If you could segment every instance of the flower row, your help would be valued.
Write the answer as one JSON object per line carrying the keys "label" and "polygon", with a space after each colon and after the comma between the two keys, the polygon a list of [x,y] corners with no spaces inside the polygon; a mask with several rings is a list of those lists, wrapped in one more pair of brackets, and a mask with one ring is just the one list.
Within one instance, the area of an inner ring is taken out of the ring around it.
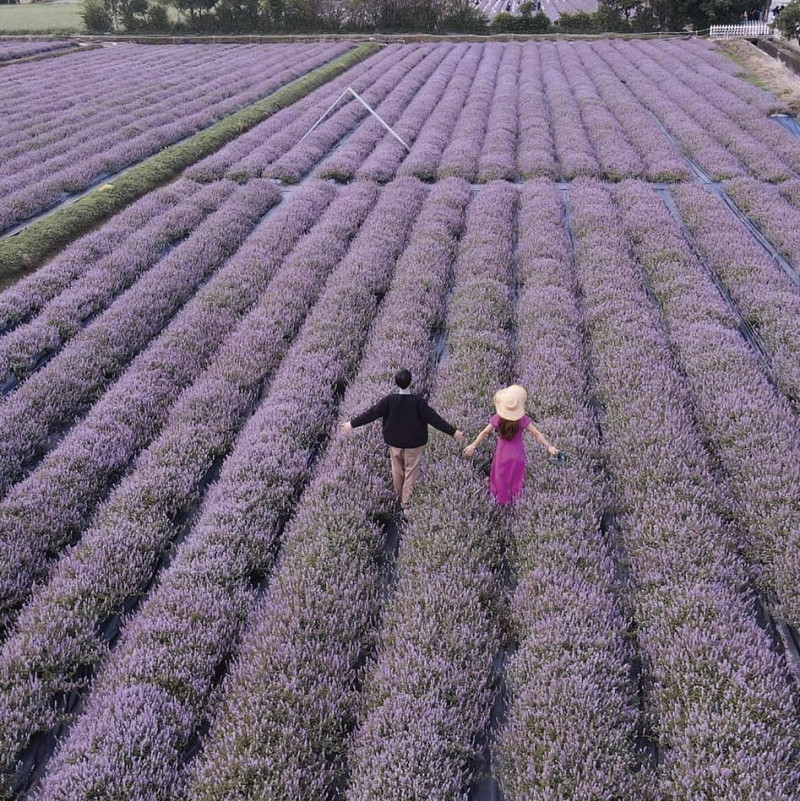
{"label": "flower row", "polygon": [[[411,148],[410,154],[402,153],[403,160],[397,169],[397,175],[412,175],[428,180],[436,178],[439,161],[444,150],[450,141],[460,113],[465,108],[470,91],[486,52],[483,46],[472,46],[465,55],[458,69],[448,82],[443,94],[431,110],[419,111],[413,110],[415,115],[408,124],[419,131],[405,141]],[[424,96],[433,91],[439,91],[435,85],[431,90],[427,84],[420,93]]]}
{"label": "flower row", "polygon": [[[25,722],[2,736],[4,763],[23,745],[28,734],[52,724],[47,700],[69,685],[75,671],[96,661],[104,649],[101,621],[122,608],[125,599],[142,596],[170,541],[180,531],[180,514],[197,488],[197,472],[207,472],[214,455],[196,439],[190,452],[179,450],[202,406],[196,397],[182,408],[184,419],[166,431],[165,438],[139,460],[143,470],[134,470],[105,503],[78,545],[61,561],[49,582],[31,596],[0,656],[0,676],[4,676],[1,716]],[[402,249],[425,190],[417,185],[404,185],[387,191],[332,278],[309,320],[293,342],[271,384],[269,394],[248,423],[209,500],[209,515],[197,522],[201,529],[213,523],[217,543],[221,532],[236,524],[265,537],[274,536],[284,515],[289,512],[310,470],[313,455],[335,416],[336,387],[359,354],[364,332],[374,314],[378,296],[387,290],[396,257]],[[372,191],[367,187],[356,202],[356,218],[362,213]],[[255,555],[269,560],[266,542],[262,539]],[[238,500],[241,512],[227,516],[226,510]],[[227,424],[235,429],[236,409]],[[47,669],[33,672],[34,664]],[[352,230],[350,218],[343,227]]]}
{"label": "flower row", "polygon": [[[225,469],[208,502],[155,589],[130,625],[126,626],[106,670],[95,685],[86,710],[54,764],[46,785],[47,794],[86,792],[101,782],[126,784],[136,775],[140,790],[169,764],[170,774],[154,784],[167,797],[179,771],[178,745],[173,742],[171,752],[164,747],[171,735],[184,744],[191,735],[219,661],[234,640],[233,634],[251,600],[247,574],[254,564],[266,565],[269,555],[260,538],[250,544],[251,554],[242,574],[242,551],[253,532],[252,523],[243,512],[231,520],[231,485],[235,483],[241,508],[267,490],[260,486],[255,471],[239,484],[245,459],[259,459],[242,441]],[[376,199],[376,189],[363,186],[343,193],[324,210],[332,195],[329,187],[313,185],[287,208],[286,229],[272,232],[278,263],[301,231],[311,229],[283,262],[257,306],[234,330],[207,371],[179,401],[165,430],[139,461],[134,477],[141,498],[163,510],[160,521],[138,537],[136,547],[160,550],[174,533],[173,521],[201,490],[209,467],[227,451],[290,346],[297,331],[320,293],[324,303],[326,282],[337,282],[334,270]],[[192,709],[194,716],[177,734],[168,724],[176,702],[161,698],[163,727],[143,732],[138,726],[143,709],[133,699],[148,698],[156,686],[171,690],[177,701]],[[149,764],[114,762],[113,754],[131,751],[122,741],[140,745],[150,736]],[[118,511],[126,516],[136,511],[136,499],[130,491]],[[201,626],[195,613],[198,608],[205,610]],[[265,526],[263,536],[272,536],[275,527]],[[274,381],[280,386],[285,366]],[[112,763],[101,767],[106,756]]]}
{"label": "flower row", "polygon": [[790,259],[794,267],[795,279],[800,275],[800,209],[781,193],[776,188],[752,179],[742,178],[726,182],[724,186],[726,192],[739,208],[751,218],[781,254]]}
{"label": "flower row", "polygon": [[225,182],[212,185],[190,195],[144,225],[105,258],[86,268],[74,282],[40,310],[37,315],[0,339],[0,382],[5,376],[4,386],[6,390],[22,382],[83,328],[92,319],[104,311],[116,298],[163,258],[180,241],[186,238],[212,213],[218,210],[235,189],[235,185]]}
{"label": "flower row", "polygon": [[554,798],[639,798],[648,773],[634,745],[642,729],[635,686],[631,679],[634,654],[628,640],[627,593],[621,562],[624,556],[600,524],[610,503],[603,489],[597,421],[592,410],[585,350],[582,341],[583,320],[575,293],[575,279],[562,199],[553,184],[531,181],[522,189],[517,260],[519,291],[517,338],[518,378],[526,389],[537,427],[569,455],[565,466],[547,467],[538,453],[528,472],[529,487],[516,506],[510,527],[509,562],[517,582],[511,607],[512,630],[518,643],[507,664],[508,713],[495,753],[503,795],[511,801]]}
{"label": "flower row", "polygon": [[725,486],[718,483],[691,412],[691,401],[684,380],[675,368],[663,324],[646,289],[634,253],[639,257],[656,294],[664,288],[673,299],[681,288],[688,319],[680,332],[695,337],[697,276],[683,275],[675,266],[675,242],[661,250],[663,232],[642,202],[642,194],[627,186],[618,192],[619,212],[608,190],[593,182],[579,182],[571,190],[579,284],[585,299],[592,364],[602,405],[603,455],[614,486],[618,532],[630,565],[632,610],[636,623],[651,728],[658,751],[657,791],[671,798],[793,797],[798,778],[794,757],[799,732],[786,670],[766,631],[759,627],[748,582],[748,568],[739,554],[743,533],[722,519],[731,513],[726,507]]}
{"label": "flower row", "polygon": [[[746,321],[758,335],[767,349],[775,382],[800,407],[800,331],[796,323],[800,316],[800,296],[798,288],[742,225],[734,219],[721,199],[692,184],[673,188],[672,193],[694,242],[708,265],[722,281]],[[791,236],[790,224],[784,229],[763,218],[758,207],[748,211],[760,221],[767,222],[773,240],[779,244],[785,241],[785,233]],[[772,189],[760,201],[775,202]],[[781,211],[798,214],[784,207]]]}
{"label": "flower row", "polygon": [[551,113],[545,91],[545,79],[542,67],[542,49],[526,47],[523,50],[519,80],[519,106],[517,127],[518,131],[517,166],[520,178],[540,177],[557,178],[559,173],[556,163],[554,137],[555,128],[560,125],[558,115],[554,115],[552,126],[550,121]]}
{"label": "flower row", "polygon": [[[270,163],[256,168],[258,173],[292,183],[299,181],[306,174],[333,148],[345,139],[345,147],[353,145],[353,139],[350,135],[362,121],[368,120],[360,131],[370,131],[372,126],[379,126],[381,133],[385,130],[369,113],[365,107],[348,93],[342,101],[342,107],[323,122],[301,142],[293,142],[289,150]],[[404,57],[399,62],[377,74],[372,82],[363,89],[363,100],[375,109],[376,113],[390,124],[394,122],[399,109],[404,107],[436,70],[449,49],[447,45],[442,48],[428,45],[414,50],[403,51]],[[368,139],[365,150],[371,150],[375,142]],[[253,167],[251,158],[248,163],[251,172]]]}
{"label": "flower row", "polygon": [[407,60],[417,62],[426,52],[422,46],[389,45],[378,53],[354,66],[343,75],[325,84],[235,139],[218,151],[189,168],[185,175],[196,180],[208,181],[226,177],[259,176],[267,166],[301,143],[302,139],[327,111],[332,113],[334,121],[337,116],[330,107],[349,86],[359,93],[368,89],[386,72],[394,69]]}
{"label": "flower row", "polygon": [[[441,96],[442,92],[460,64],[468,47],[462,44],[450,47],[433,49],[425,61],[397,83],[376,110],[382,120],[391,126],[397,135],[405,141],[414,136]],[[317,167],[314,174],[322,178],[333,178],[343,181],[351,180],[368,155],[374,167],[382,171],[376,178],[383,174],[388,181],[393,175],[399,160],[391,158],[392,151],[406,152],[403,147],[394,137],[385,137],[386,130],[375,118],[369,118],[343,143]],[[376,159],[376,146],[382,139],[389,152]],[[423,84],[427,88],[424,92],[419,90]]]}
{"label": "flower row", "polygon": [[[0,231],[58,202],[64,193],[80,192],[104,175],[112,174],[205,127],[252,102],[266,96],[284,84],[329,61],[349,47],[345,44],[321,45],[273,45],[268,48],[248,47],[230,54],[223,70],[214,58],[202,58],[208,49],[194,50],[189,65],[177,70],[167,54],[163,64],[150,63],[139,57],[140,47],[128,46],[80,54],[69,64],[76,71],[69,81],[54,81],[45,61],[9,75],[15,113],[0,141],[4,176],[0,183]],[[48,122],[39,119],[38,108],[47,108],[53,118]],[[22,140],[15,155],[11,140],[14,136]],[[31,129],[38,134],[31,140]]]}
{"label": "flower row", "polygon": [[622,47],[609,41],[596,44],[597,53],[660,120],[686,151],[716,180],[751,174],[761,180],[780,181],[795,177],[800,165],[794,138],[778,124],[767,119],[762,109],[745,101],[706,78],[694,80],[695,71],[683,69],[678,77],[679,60],[670,63],[669,69],[660,65],[661,49],[641,46],[634,42]]}
{"label": "flower row", "polygon": [[[579,47],[572,56],[567,52],[566,59],[580,61],[585,75],[595,88],[597,96],[586,90],[584,104],[592,109],[600,100],[613,114],[619,126],[619,136],[628,140],[644,164],[642,175],[652,181],[671,181],[688,179],[689,171],[681,154],[663,134],[653,116],[631,91],[611,70],[599,56],[595,48]],[[617,168],[613,175],[617,177],[631,174],[629,170]],[[613,138],[606,143],[613,155]],[[687,56],[691,51],[686,47]]]}
{"label": "flower row", "polygon": [[673,100],[669,94],[661,90],[660,84],[648,78],[628,57],[628,49],[617,50],[603,41],[595,47],[596,54],[610,69],[617,80],[621,81],[640,103],[653,113],[660,126],[672,136],[680,148],[716,180],[744,174],[745,170],[739,159],[719,142],[705,124],[692,118],[679,101]]}
{"label": "flower row", "polygon": [[[707,81],[712,81],[728,93],[732,93],[738,98],[765,115],[786,110],[786,106],[767,90],[760,87],[747,78],[747,70],[730,57],[726,51],[711,40],[697,38],[692,40],[690,47],[684,47],[685,41],[675,40],[666,43],[664,47],[655,48],[645,45],[644,49],[652,56],[656,57],[660,54],[669,58],[673,65],[677,62],[681,70],[688,69],[695,75],[686,77],[693,80],[696,75]],[[709,89],[714,89],[708,84]]]}
{"label": "flower row", "polygon": [[[452,49],[440,66],[426,82],[424,86],[411,100],[394,123],[393,129],[406,144],[418,138],[423,127],[436,128],[435,119],[446,98],[456,85],[468,88],[481,48],[477,45],[458,44]],[[325,175],[334,167],[339,170],[342,177],[355,177],[382,182],[390,182],[407,153],[406,148],[393,137],[380,135],[376,140],[376,145],[370,153],[362,155],[353,153],[340,161],[335,153],[324,160],[318,169],[318,174]]]}
{"label": "flower row", "polygon": [[[8,90],[4,100],[8,105],[8,125],[0,139],[5,149],[4,158],[11,166],[20,166],[14,159],[39,149],[46,158],[60,156],[76,146],[69,138],[82,132],[88,122],[99,135],[108,134],[115,119],[122,136],[132,138],[146,133],[147,129],[174,123],[184,116],[196,114],[211,105],[223,116],[238,105],[230,105],[238,96],[240,104],[258,98],[265,82],[273,83],[275,70],[280,73],[288,61],[326,61],[345,50],[347,46],[275,46],[155,48],[122,45],[117,48],[82,53],[69,65],[80,69],[69,83],[52,85],[52,64],[16,66],[10,72]],[[199,84],[208,89],[207,98],[197,93]]]}
{"label": "flower row", "polygon": [[182,203],[199,189],[196,183],[185,179],[179,179],[172,184],[150,193],[127,207],[97,230],[88,233],[70,245],[27,277],[21,278],[0,294],[0,335],[4,335],[14,328],[28,321],[50,301],[67,288],[84,273],[109,256],[142,228],[151,224],[156,218]]}
{"label": "flower row", "polygon": [[[385,610],[377,652],[365,680],[364,713],[351,747],[349,799],[429,799],[433,801],[467,797],[484,746],[496,687],[493,664],[499,645],[499,569],[504,535],[482,471],[459,455],[451,442],[438,436],[426,449],[426,474],[410,503],[407,526],[403,526],[395,578]],[[459,246],[447,316],[447,355],[436,373],[432,403],[447,420],[471,433],[484,426],[493,392],[508,381],[511,351],[513,248],[517,191],[509,184],[490,183],[479,192],[469,207],[465,232]]]}
{"label": "flower row", "polygon": [[34,41],[4,41],[0,42],[0,62],[4,62],[19,58],[23,58],[44,53],[54,52],[59,50],[72,49],[76,47],[75,43],[67,41],[56,41],[36,40]]}
{"label": "flower row", "polygon": [[[513,87],[516,82],[516,69],[508,69],[507,65],[516,57],[515,48],[506,48],[496,43],[485,45],[484,54],[463,107],[459,109],[457,120],[442,152],[437,171],[438,178],[455,175],[470,181],[476,180],[478,173],[478,165],[490,119],[490,112],[500,101],[501,79]],[[512,88],[512,109],[516,109],[516,95]],[[513,166],[513,151],[510,155]]]}
{"label": "flower row", "polygon": [[[253,795],[302,799],[325,798],[341,780],[346,739],[356,711],[363,654],[372,644],[379,598],[384,531],[381,524],[394,511],[385,454],[378,425],[363,432],[333,440],[284,535],[284,545],[266,592],[251,615],[239,655],[223,687],[205,748],[190,773],[188,796],[199,799],[223,798],[246,782]],[[463,185],[453,182],[434,187],[420,213],[408,245],[397,264],[394,280],[367,341],[363,361],[342,402],[348,415],[385,393],[391,370],[404,366],[412,370],[424,392],[432,353],[429,336],[440,320],[453,249],[469,193]]]}
{"label": "flower row", "polygon": [[[48,561],[85,528],[93,511],[111,481],[123,473],[139,451],[149,443],[164,422],[167,427],[149,453],[162,448],[170,430],[184,437],[191,432],[189,420],[201,425],[197,397],[205,399],[219,383],[209,372],[231,349],[230,343],[214,355],[233,326],[255,326],[254,311],[241,321],[261,295],[274,305],[273,294],[286,278],[274,276],[300,236],[312,227],[333,196],[332,188],[314,184],[280,208],[249,237],[238,252],[170,324],[156,342],[135,360],[119,381],[94,406],[88,414],[30,476],[12,488],[0,504],[0,540],[8,557],[0,570],[0,620],[6,625],[14,609],[26,598],[34,580],[44,573]],[[275,350],[280,354],[299,324],[283,301],[284,319],[270,328],[270,335],[276,336]],[[241,388],[227,400],[213,399],[231,415],[251,396]],[[197,446],[181,441],[174,452],[197,455]],[[353,225],[353,213],[343,216],[347,226]],[[314,299],[298,293],[297,302]],[[188,395],[179,398],[182,389],[191,385]],[[262,348],[264,358],[274,350]],[[193,469],[203,469],[204,459]],[[308,276],[316,275],[309,264]],[[286,337],[276,335],[286,329]]]}
{"label": "flower row", "polygon": [[271,182],[261,181],[239,188],[184,241],[149,271],[103,313],[69,342],[57,355],[13,392],[0,401],[0,492],[5,491],[52,446],[51,435],[63,433],[123,371],[126,365],[155,338],[177,312],[241,245],[261,217],[280,200],[280,193]]}
{"label": "flower row", "polygon": [[744,535],[744,550],[754,563],[763,582],[777,597],[778,609],[796,628],[800,628],[800,592],[797,587],[798,537],[800,530],[800,442],[796,415],[787,399],[772,386],[760,368],[710,280],[699,269],[669,213],[648,188],[633,184],[620,189],[620,201],[631,233],[640,243],[641,259],[664,313],[681,367],[691,387],[698,419],[709,443],[729,479],[728,487],[738,525]]}
{"label": "flower row", "polygon": [[766,180],[771,180],[769,170],[775,170],[771,177],[780,179],[786,175],[786,164],[796,173],[800,170],[800,154],[797,147],[797,140],[774,120],[767,119],[769,114],[786,110],[785,105],[763,89],[757,88],[745,80],[732,78],[718,69],[712,61],[694,57],[693,48],[688,50],[688,60],[679,54],[674,46],[665,48],[654,47],[652,42],[641,42],[636,45],[664,70],[678,79],[697,95],[704,99],[711,112],[733,120],[767,155],[778,160],[772,165],[762,168],[743,159],[753,169],[753,174]]}
{"label": "flower row", "polygon": [[[435,58],[439,66],[410,77],[377,108],[410,147],[410,153],[372,118],[350,137],[350,132],[368,115],[354,101],[334,114],[301,144],[297,142],[342,89],[351,85],[371,102],[382,101],[388,70],[405,71],[402,48],[375,57],[327,87],[194,168],[193,174],[205,178],[228,174],[269,174],[295,182],[323,158],[315,174],[349,180],[357,176],[386,182],[396,174],[431,179],[455,175],[471,181],[498,178],[604,176],[615,180],[636,175],[658,181],[687,178],[689,171],[671,136],[717,178],[745,174],[750,168],[757,176],[781,181],[796,174],[791,137],[766,116],[761,94],[736,93],[729,86],[739,80],[711,65],[694,91],[666,75],[653,53],[662,58],[659,42],[644,50],[633,43],[545,43],[466,45],[441,44],[425,48],[426,63]],[[723,98],[717,104],[733,106],[732,116],[705,107],[710,85]],[[683,42],[687,60],[705,57],[697,45]],[[763,145],[769,134],[774,134],[777,149]],[[663,57],[677,59],[675,46]],[[659,88],[666,80],[669,92]],[[726,148],[740,154],[744,163]]]}

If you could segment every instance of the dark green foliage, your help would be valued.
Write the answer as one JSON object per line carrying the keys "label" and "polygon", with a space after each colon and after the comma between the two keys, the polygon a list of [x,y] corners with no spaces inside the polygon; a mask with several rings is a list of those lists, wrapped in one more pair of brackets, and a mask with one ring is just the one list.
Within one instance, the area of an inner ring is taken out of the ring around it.
{"label": "dark green foliage", "polygon": [[[626,30],[638,32],[654,30],[677,32],[685,29],[704,30],[715,24],[735,23],[741,20],[742,12],[753,8],[753,0],[602,0],[596,14],[587,16],[595,17],[593,31],[577,30],[573,32],[592,32]],[[587,21],[582,19],[577,23],[571,20],[567,23],[581,28]],[[623,27],[615,27],[615,18]],[[561,23],[563,16],[558,21],[559,28],[563,29]]]}
{"label": "dark green foliage", "polygon": [[106,4],[100,0],[84,0],[81,7],[80,15],[87,30],[91,33],[104,33],[112,29],[112,19],[111,14]]}
{"label": "dark green foliage", "polygon": [[713,24],[726,24],[740,22],[743,12],[752,9],[752,0],[651,0],[651,7],[655,16],[659,21],[663,30],[680,30],[689,25],[695,30],[703,30],[708,28]]}
{"label": "dark green foliage", "polygon": [[644,7],[637,10],[636,14],[630,18],[630,30],[635,33],[645,33],[659,30],[659,21],[654,14],[650,7]]}
{"label": "dark green foliage", "polygon": [[531,17],[528,30],[529,33],[545,33],[549,32],[552,26],[550,18],[541,10]]}
{"label": "dark green foliage", "polygon": [[214,10],[214,17],[219,29],[228,32],[247,32],[263,29],[262,10],[258,0],[220,0]]}
{"label": "dark green foliage", "polygon": [[465,33],[484,34],[489,32],[488,20],[478,7],[468,0],[460,0],[456,2],[450,2],[445,5],[435,25],[435,32],[440,33],[447,33],[456,32]]}
{"label": "dark green foliage", "polygon": [[577,12],[573,14],[561,14],[554,26],[558,32],[576,34],[598,34],[612,32],[618,33],[639,32],[647,32],[659,29],[659,24],[648,7],[644,7],[639,0],[601,0],[597,10],[591,13],[585,12]]}
{"label": "dark green foliage", "polygon": [[173,5],[181,12],[188,15],[191,21],[209,14],[213,8],[217,5],[218,0],[171,0]]}
{"label": "dark green foliage", "polygon": [[154,31],[165,31],[169,29],[170,25],[170,21],[168,12],[165,6],[160,4],[152,3],[148,7],[146,24],[147,30]]}
{"label": "dark green foliage", "polygon": [[522,4],[529,7],[525,9],[521,6],[519,15],[502,12],[496,15],[490,26],[491,33],[542,34],[549,32],[551,27],[550,20],[544,12],[540,11],[533,15],[531,14],[533,3]]}
{"label": "dark green foliage", "polygon": [[786,5],[775,20],[778,28],[784,35],[792,39],[797,39],[797,35],[795,32],[795,27],[800,21],[800,0],[794,0],[796,1]]}
{"label": "dark green foliage", "polygon": [[169,16],[165,6],[159,3],[148,0],[83,0],[81,16],[89,33],[104,33],[121,28],[128,32],[164,32],[170,29]]}
{"label": "dark green foliage", "polygon": [[114,180],[112,190],[104,191],[95,190],[76,202],[31,225],[20,233],[0,242],[0,279],[39,265],[50,255],[142,196],[173,179],[189,166],[216,151],[227,143],[278,111],[292,104],[310,92],[376,52],[378,45],[364,44],[351,50],[332,62],[287,85],[270,96],[233,114],[184,142],[166,148]]}
{"label": "dark green foliage", "polygon": [[521,18],[517,15],[506,12],[499,12],[494,18],[491,23],[491,28],[493,33],[516,33],[518,24]]}
{"label": "dark green foliage", "polygon": [[555,24],[558,31],[564,33],[587,34],[601,33],[600,21],[595,13],[581,12],[577,12],[572,14],[566,13],[562,14],[557,20]]}
{"label": "dark green foliage", "polygon": [[146,27],[148,8],[148,0],[126,0],[122,14],[122,23],[126,31],[133,31],[144,30]]}

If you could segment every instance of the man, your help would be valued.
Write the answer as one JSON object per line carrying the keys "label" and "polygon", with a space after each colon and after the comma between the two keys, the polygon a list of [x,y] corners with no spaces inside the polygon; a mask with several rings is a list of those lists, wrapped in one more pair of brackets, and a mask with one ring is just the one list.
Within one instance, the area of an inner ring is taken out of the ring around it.
{"label": "man", "polygon": [[409,502],[419,470],[423,448],[428,440],[428,424],[453,437],[458,443],[464,440],[464,434],[442,418],[432,409],[424,398],[410,391],[411,373],[406,368],[395,373],[395,380],[398,390],[394,393],[387,395],[366,411],[343,424],[341,429],[344,433],[382,418],[384,440],[390,448],[392,473],[395,489],[400,503],[405,507]]}

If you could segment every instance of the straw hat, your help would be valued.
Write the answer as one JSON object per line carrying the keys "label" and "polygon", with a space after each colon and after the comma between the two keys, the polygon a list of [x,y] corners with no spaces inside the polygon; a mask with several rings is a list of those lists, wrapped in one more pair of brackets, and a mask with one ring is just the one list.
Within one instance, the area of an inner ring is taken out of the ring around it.
{"label": "straw hat", "polygon": [[502,418],[507,420],[514,421],[521,419],[525,413],[525,406],[527,399],[527,392],[521,385],[512,385],[496,392],[493,401],[498,415]]}

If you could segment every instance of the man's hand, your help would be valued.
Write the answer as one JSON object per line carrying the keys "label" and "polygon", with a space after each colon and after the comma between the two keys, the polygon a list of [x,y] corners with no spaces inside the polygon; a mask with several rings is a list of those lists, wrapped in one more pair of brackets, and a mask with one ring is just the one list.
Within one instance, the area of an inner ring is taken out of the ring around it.
{"label": "man's hand", "polygon": [[465,436],[463,431],[457,429],[453,435],[455,440],[460,443],[464,440],[464,436]]}
{"label": "man's hand", "polygon": [[350,421],[348,420],[341,425],[340,430],[342,434],[347,434],[352,431],[352,426]]}

